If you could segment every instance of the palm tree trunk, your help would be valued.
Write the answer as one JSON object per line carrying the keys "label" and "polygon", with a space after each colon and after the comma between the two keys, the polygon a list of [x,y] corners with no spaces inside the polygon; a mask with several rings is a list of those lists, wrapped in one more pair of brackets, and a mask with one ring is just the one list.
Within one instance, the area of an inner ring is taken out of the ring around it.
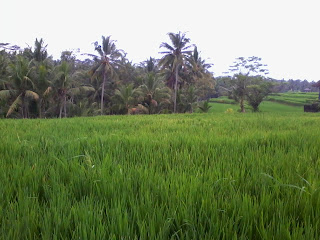
{"label": "palm tree trunk", "polygon": [[101,98],[101,115],[103,115],[104,107],[104,94],[105,86],[106,78],[106,74],[104,73],[103,83],[102,83]]}
{"label": "palm tree trunk", "polygon": [[22,101],[21,112],[23,120],[25,118],[24,115],[24,105]]}
{"label": "palm tree trunk", "polygon": [[174,93],[174,113],[176,113],[177,97],[177,91],[178,75],[178,69],[179,65],[177,65],[175,71],[175,78]]}
{"label": "palm tree trunk", "polygon": [[67,115],[66,104],[66,94],[64,97],[64,116],[66,119]]}
{"label": "palm tree trunk", "polygon": [[62,104],[60,107],[59,113],[59,117],[61,120],[62,114]]}
{"label": "palm tree trunk", "polygon": [[240,105],[241,113],[245,113],[244,100],[244,99],[242,96],[240,99]]}
{"label": "palm tree trunk", "polygon": [[38,109],[39,113],[39,117],[41,120],[42,116],[42,99],[40,96],[39,101]]}
{"label": "palm tree trunk", "polygon": [[22,104],[21,102],[22,113],[22,117],[23,119],[26,118],[26,114],[25,103],[24,94],[22,94],[21,99]]}
{"label": "palm tree trunk", "polygon": [[60,120],[62,116],[62,114],[63,104],[61,100],[60,99],[60,103],[59,116]]}

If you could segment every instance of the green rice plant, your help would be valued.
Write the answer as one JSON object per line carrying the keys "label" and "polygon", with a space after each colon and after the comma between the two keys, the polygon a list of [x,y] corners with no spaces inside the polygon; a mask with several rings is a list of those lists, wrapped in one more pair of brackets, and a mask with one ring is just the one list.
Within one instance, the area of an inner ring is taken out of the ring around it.
{"label": "green rice plant", "polygon": [[306,104],[309,104],[317,100],[318,97],[318,93],[314,92],[307,93],[301,92],[287,92],[289,93],[285,93],[271,94],[271,95],[267,97],[267,100],[280,103],[286,104],[294,106],[302,106]]}
{"label": "green rice plant", "polygon": [[267,112],[240,114],[224,114],[227,107],[220,113],[194,114],[116,116],[63,119],[30,119],[20,120],[6,119],[0,120],[1,141],[0,148],[0,239],[317,239],[320,234],[320,161],[319,114],[308,114],[301,112]]}

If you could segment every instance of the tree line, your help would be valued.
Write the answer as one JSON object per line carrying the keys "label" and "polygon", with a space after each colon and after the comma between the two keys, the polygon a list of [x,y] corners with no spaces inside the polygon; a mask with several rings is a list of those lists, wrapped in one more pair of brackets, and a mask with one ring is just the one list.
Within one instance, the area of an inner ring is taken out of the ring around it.
{"label": "tree line", "polygon": [[60,59],[55,60],[47,53],[47,46],[42,39],[36,39],[33,47],[22,48],[5,43],[0,43],[0,117],[25,118],[47,118],[102,115],[109,114],[148,114],[193,112],[196,108],[200,111],[208,111],[209,104],[204,100],[222,95],[227,95],[239,102],[240,112],[245,112],[244,102],[248,103],[254,111],[258,111],[259,105],[268,94],[273,91],[280,91],[289,85],[266,77],[268,71],[259,57],[238,58],[230,68],[228,76],[214,78],[210,68],[213,64],[207,62],[201,58],[197,46],[188,39],[185,33],[168,33],[169,41],[160,44],[161,59],[150,58],[138,64],[134,64],[128,60],[124,51],[117,48],[116,43],[110,36],[102,37],[101,42],[94,42],[94,49],[97,55],[87,54],[86,60],[79,60],[71,50],[62,52]]}
{"label": "tree line", "polygon": [[193,112],[198,101],[210,97],[214,92],[215,81],[213,77],[213,73],[209,71],[211,65],[201,58],[196,45],[190,43],[190,39],[186,37],[184,33],[168,33],[170,39],[169,43],[162,43],[160,47],[163,57],[159,59],[150,58],[138,64],[134,64],[128,60],[124,51],[117,48],[116,41],[109,37],[102,37],[102,42],[94,42],[94,48],[97,55],[87,54],[86,60],[79,60],[72,51],[63,51],[59,60],[55,60],[47,53],[47,46],[42,39],[36,39],[34,46],[21,49],[17,46],[13,46],[9,44],[0,44],[0,105],[0,117],[25,118],[44,118],[103,115],[108,114],[144,114]]}

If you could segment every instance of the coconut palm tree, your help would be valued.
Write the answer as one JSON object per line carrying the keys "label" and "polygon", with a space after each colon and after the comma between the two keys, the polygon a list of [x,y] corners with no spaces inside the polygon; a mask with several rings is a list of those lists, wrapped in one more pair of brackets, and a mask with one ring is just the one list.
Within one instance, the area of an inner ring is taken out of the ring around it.
{"label": "coconut palm tree", "polygon": [[[104,109],[104,97],[105,87],[107,79],[113,79],[116,74],[115,69],[116,64],[117,66],[117,62],[122,55],[122,51],[117,49],[114,41],[110,39],[110,36],[106,37],[102,36],[102,45],[99,45],[98,42],[94,42],[95,50],[99,53],[100,57],[100,60],[98,64],[91,70],[92,76],[93,79],[97,77],[98,76],[102,76],[103,80],[102,82],[101,93],[101,115],[103,115]],[[93,57],[98,58],[98,56],[92,55]]]}
{"label": "coconut palm tree", "polygon": [[188,80],[189,84],[193,85],[197,89],[197,93],[200,99],[206,99],[209,94],[214,92],[215,81],[213,75],[209,70],[209,69],[213,64],[208,63],[199,56],[199,53],[197,47],[195,46],[193,53],[193,54],[188,57],[187,66],[186,76],[185,76]]}
{"label": "coconut palm tree", "polygon": [[171,90],[167,87],[165,86],[163,81],[158,75],[153,72],[148,72],[145,76],[143,80],[143,84],[140,87],[141,94],[144,99],[143,98],[143,103],[142,105],[146,107],[148,110],[149,114],[154,113],[156,109],[160,107],[161,104],[170,104],[170,92]]}
{"label": "coconut palm tree", "polygon": [[[81,103],[81,98],[85,98],[92,94],[96,90],[92,86],[84,84],[80,84],[74,80],[80,80],[82,77],[86,77],[85,73],[79,72],[75,72],[72,76],[70,72],[71,70],[71,64],[63,60],[60,65],[58,65],[54,72],[55,72],[55,79],[50,87],[45,91],[43,95],[47,96],[51,94],[53,102],[58,103],[59,113],[59,118],[63,117],[61,116],[67,117],[67,103],[71,108],[71,110],[80,106],[77,105],[82,105],[83,108],[83,103]],[[54,107],[48,112],[55,112]]]}
{"label": "coconut palm tree", "polygon": [[193,107],[194,103],[198,101],[198,98],[196,89],[192,86],[188,86],[184,91],[183,93],[184,103],[184,112],[193,112]]}
{"label": "coconut palm tree", "polygon": [[130,109],[136,105],[138,97],[141,93],[140,94],[140,89],[136,88],[134,88],[133,84],[130,84],[126,86],[124,85],[120,87],[121,88],[115,90],[115,94],[112,99],[113,99],[114,104],[114,108],[118,110],[119,111],[123,111],[127,114],[129,113],[129,109]]}
{"label": "coconut palm tree", "polygon": [[33,59],[38,62],[43,62],[48,56],[47,49],[47,45],[44,46],[44,42],[42,38],[40,40],[36,39],[33,54]]}
{"label": "coconut palm tree", "polygon": [[8,99],[13,98],[14,100],[10,106],[8,111],[6,117],[11,116],[9,115],[20,107],[21,113],[22,118],[28,118],[28,100],[38,100],[39,98],[38,94],[32,90],[35,88],[34,83],[30,77],[33,68],[31,67],[32,61],[28,61],[27,59],[22,56],[17,56],[14,63],[10,63],[8,69],[9,75],[9,80],[10,80],[8,89],[0,91],[0,99]]}
{"label": "coconut palm tree", "polygon": [[62,61],[60,65],[56,68],[56,76],[52,86],[46,93],[53,90],[54,92],[55,97],[56,97],[59,104],[59,118],[63,117],[62,116],[62,112],[64,112],[64,117],[67,117],[67,111],[66,107],[67,99],[67,93],[71,86],[71,85],[70,64],[65,61]]}
{"label": "coconut palm tree", "polygon": [[158,60],[151,57],[145,61],[141,62],[139,66],[139,68],[143,70],[143,72],[149,73],[152,72],[157,73],[159,71],[158,66]]}
{"label": "coconut palm tree", "polygon": [[208,74],[211,75],[209,71],[209,69],[213,64],[206,63],[206,61],[202,59],[199,55],[199,53],[196,46],[195,47],[192,55],[188,56],[188,65],[189,71],[187,72],[190,72],[193,79],[192,79],[195,83],[197,80],[197,79],[206,77]]}
{"label": "coconut palm tree", "polygon": [[177,92],[179,77],[179,70],[184,64],[186,60],[186,56],[192,53],[192,52],[187,50],[192,46],[188,45],[190,41],[190,39],[185,37],[185,33],[178,32],[177,34],[173,33],[168,33],[170,39],[172,43],[172,45],[169,44],[164,42],[160,45],[160,48],[164,48],[168,50],[160,53],[165,54],[161,59],[158,64],[164,68],[170,68],[171,72],[175,74],[171,76],[170,80],[175,80],[172,86],[170,87],[174,89],[174,113],[176,113],[177,103]]}
{"label": "coconut palm tree", "polygon": [[39,118],[42,118],[43,115],[45,99],[47,95],[48,88],[49,88],[51,83],[50,80],[50,76],[51,72],[49,68],[46,64],[41,63],[36,66],[36,68],[37,70],[35,82],[36,88],[39,95],[38,108],[39,114]]}

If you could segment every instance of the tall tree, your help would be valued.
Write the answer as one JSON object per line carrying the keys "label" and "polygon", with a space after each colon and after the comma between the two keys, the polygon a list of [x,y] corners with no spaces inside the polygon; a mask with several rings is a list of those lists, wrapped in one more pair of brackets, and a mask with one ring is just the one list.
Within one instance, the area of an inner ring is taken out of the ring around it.
{"label": "tall tree", "polygon": [[140,64],[140,68],[142,68],[144,72],[149,73],[153,72],[156,73],[159,71],[158,66],[158,61],[155,59],[151,57],[150,58],[145,61],[144,61]]}
{"label": "tall tree", "polygon": [[0,91],[0,99],[10,99],[12,96],[14,100],[10,106],[6,116],[11,116],[9,115],[20,107],[21,113],[22,118],[28,118],[29,113],[28,108],[28,100],[38,100],[39,98],[38,94],[32,90],[36,89],[35,88],[34,83],[30,77],[33,67],[31,67],[33,61],[29,61],[22,56],[18,55],[14,63],[10,63],[8,68],[10,76],[10,81],[8,89]]}
{"label": "tall tree", "polygon": [[63,117],[62,116],[62,112],[64,112],[64,117],[67,117],[67,105],[66,107],[67,101],[67,93],[71,86],[70,65],[70,64],[65,61],[62,61],[60,65],[57,67],[55,80],[53,84],[53,89],[55,93],[55,95],[58,99],[59,105],[59,118]]}
{"label": "tall tree", "polygon": [[158,64],[163,67],[170,68],[171,72],[174,73],[174,82],[173,84],[169,83],[169,86],[174,89],[174,108],[173,112],[176,113],[177,107],[177,93],[179,77],[179,68],[183,66],[186,60],[187,55],[189,55],[193,52],[188,50],[191,46],[190,44],[189,46],[190,39],[185,37],[185,33],[178,32],[177,34],[173,33],[168,33],[169,37],[171,41],[172,45],[168,44],[169,43],[163,42],[160,46],[160,48],[164,48],[168,51],[161,52],[161,54],[165,54],[161,59]]}
{"label": "tall tree", "polygon": [[[115,43],[115,41],[110,39],[111,36],[106,37],[102,36],[102,45],[101,45],[97,42],[94,43],[95,49],[99,54],[100,56],[100,60],[98,64],[92,69],[92,77],[95,78],[99,75],[103,78],[101,90],[101,115],[103,115],[104,111],[104,95],[106,82],[108,78],[111,79],[116,75],[115,68],[119,59],[122,55],[122,51],[117,49]],[[93,56],[97,58],[98,57],[93,55]]]}
{"label": "tall tree", "polygon": [[248,103],[252,108],[254,112],[258,112],[259,110],[259,106],[266,96],[267,96],[271,93],[271,89],[273,85],[271,82],[267,82],[260,78],[257,78],[253,80],[252,84],[247,87],[246,96]]}
{"label": "tall tree", "polygon": [[48,93],[51,82],[49,79],[51,73],[48,66],[46,64],[40,63],[40,64],[36,66],[36,72],[35,83],[38,94],[39,94],[38,105],[39,118],[41,118],[43,117],[44,107],[46,101],[47,93]]}
{"label": "tall tree", "polygon": [[187,67],[188,69],[187,73],[186,73],[189,78],[189,84],[195,86],[198,95],[200,99],[205,99],[209,97],[214,93],[215,81],[213,74],[208,70],[214,65],[209,63],[208,63],[203,59],[201,58],[197,48],[196,45],[193,52],[193,54],[188,57]]}
{"label": "tall tree", "polygon": [[40,40],[36,39],[33,54],[33,59],[38,62],[43,62],[48,56],[47,49],[47,45],[44,45],[44,42],[42,38]]}
{"label": "tall tree", "polygon": [[262,64],[261,62],[261,58],[259,58],[254,56],[248,58],[240,57],[235,60],[234,65],[230,66],[229,71],[233,73],[234,73],[234,75],[232,79],[233,86],[232,87],[232,91],[234,99],[240,103],[240,110],[243,114],[245,112],[245,108],[244,103],[247,93],[247,88],[250,83],[249,80],[251,79],[249,78],[251,74],[255,75],[268,74],[268,70],[266,69],[266,65]]}
{"label": "tall tree", "polygon": [[130,85],[123,85],[118,89],[115,90],[115,94],[113,97],[114,106],[119,112],[123,111],[127,114],[129,113],[129,109],[133,107],[134,107],[137,102],[137,99],[140,94],[140,89],[136,88],[134,88],[133,84],[128,84]]}
{"label": "tall tree", "polygon": [[40,40],[36,39],[34,45],[34,50],[30,53],[33,57],[33,61],[35,69],[34,74],[34,80],[37,92],[39,94],[38,107],[39,118],[42,118],[44,105],[46,96],[46,94],[51,83],[50,79],[51,75],[51,71],[53,67],[53,63],[48,57],[47,49],[47,45],[45,45],[43,39],[41,38]]}
{"label": "tall tree", "polygon": [[140,87],[140,89],[143,99],[142,105],[148,109],[148,114],[154,113],[162,106],[166,104],[170,104],[170,89],[163,84],[163,79],[159,77],[159,75],[152,71],[147,73],[146,74],[143,79],[143,83]]}

